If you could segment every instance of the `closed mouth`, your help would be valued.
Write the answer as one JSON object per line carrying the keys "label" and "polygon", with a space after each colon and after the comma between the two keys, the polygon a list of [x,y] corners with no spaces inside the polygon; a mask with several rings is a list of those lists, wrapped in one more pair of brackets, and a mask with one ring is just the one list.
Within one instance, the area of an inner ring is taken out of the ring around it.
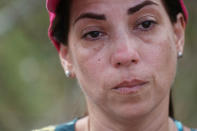
{"label": "closed mouth", "polygon": [[128,94],[137,92],[140,88],[144,87],[144,84],[145,86],[148,82],[149,81],[145,81],[136,79],[133,79],[129,81],[124,81],[119,84],[113,88],[112,89],[121,94]]}

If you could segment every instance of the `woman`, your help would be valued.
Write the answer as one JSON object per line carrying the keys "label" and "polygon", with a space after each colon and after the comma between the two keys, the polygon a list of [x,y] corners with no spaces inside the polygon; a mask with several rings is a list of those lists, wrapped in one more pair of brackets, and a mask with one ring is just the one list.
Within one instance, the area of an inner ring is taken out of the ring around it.
{"label": "woman", "polygon": [[193,130],[182,125],[181,122],[174,120],[172,109],[170,105],[170,91],[175,77],[178,58],[182,56],[184,45],[184,40],[185,28],[188,18],[186,10],[182,0],[113,0],[74,0],[70,1],[60,0],[48,0],[47,5],[50,15],[50,19],[49,36],[58,50],[61,62],[67,76],[72,77],[77,79],[86,99],[88,111],[88,115],[84,118],[76,119],[68,123],[54,127],[48,128],[48,130],[63,131],[156,131],[189,131]]}

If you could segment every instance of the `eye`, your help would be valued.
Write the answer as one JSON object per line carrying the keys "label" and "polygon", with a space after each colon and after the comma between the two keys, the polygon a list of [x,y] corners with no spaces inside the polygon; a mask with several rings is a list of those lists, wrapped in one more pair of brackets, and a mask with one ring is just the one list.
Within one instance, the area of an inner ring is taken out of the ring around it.
{"label": "eye", "polygon": [[138,24],[136,28],[142,31],[147,31],[151,30],[154,26],[156,24],[157,24],[155,21],[151,20],[148,20],[144,21]]}
{"label": "eye", "polygon": [[102,39],[102,38],[104,35],[104,33],[99,31],[91,31],[87,33],[85,33],[82,37],[82,38],[88,40],[93,40],[91,41],[95,40]]}

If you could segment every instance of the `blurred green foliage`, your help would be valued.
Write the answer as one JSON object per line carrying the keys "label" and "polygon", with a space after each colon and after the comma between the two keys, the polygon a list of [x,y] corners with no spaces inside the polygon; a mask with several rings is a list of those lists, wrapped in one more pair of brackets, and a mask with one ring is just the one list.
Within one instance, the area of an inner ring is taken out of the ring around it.
{"label": "blurred green foliage", "polygon": [[[48,22],[48,15],[45,8],[45,0],[38,1],[36,0],[1,0],[0,3],[0,131],[24,131],[40,127],[51,124],[55,124],[62,123],[78,116],[81,116],[85,110],[85,104],[83,96],[75,80],[69,80],[65,77],[59,61],[58,55],[55,49],[49,40],[47,34]],[[173,88],[173,93],[175,106],[176,118],[185,124],[192,127],[197,127],[197,67],[197,46],[196,42],[197,40],[197,0],[192,0],[188,1],[184,0],[189,10],[190,17],[186,33],[186,40],[184,58],[179,61],[176,80]]]}

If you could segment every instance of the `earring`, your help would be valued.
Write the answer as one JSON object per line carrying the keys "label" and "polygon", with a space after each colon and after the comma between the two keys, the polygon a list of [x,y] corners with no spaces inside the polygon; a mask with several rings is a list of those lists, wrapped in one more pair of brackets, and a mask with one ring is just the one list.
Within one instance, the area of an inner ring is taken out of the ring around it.
{"label": "earring", "polygon": [[178,53],[178,58],[182,58],[183,56],[183,54],[180,50]]}
{"label": "earring", "polygon": [[69,70],[67,70],[66,69],[65,74],[68,78],[69,76],[70,78],[71,74]]}

